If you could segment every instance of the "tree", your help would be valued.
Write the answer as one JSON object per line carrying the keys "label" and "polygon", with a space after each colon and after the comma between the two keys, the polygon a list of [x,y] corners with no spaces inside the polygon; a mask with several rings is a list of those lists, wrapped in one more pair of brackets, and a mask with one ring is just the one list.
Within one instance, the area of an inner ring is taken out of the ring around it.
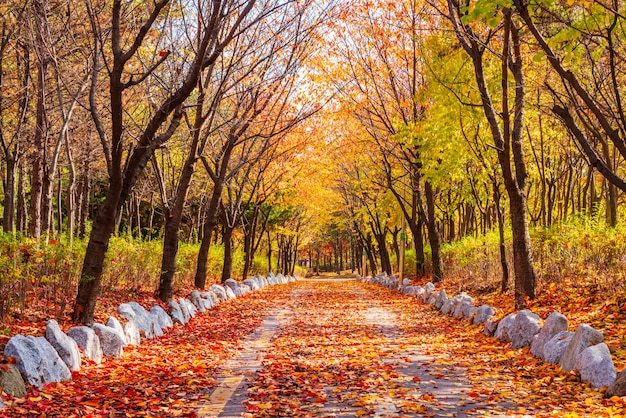
{"label": "tree", "polygon": [[[101,26],[99,18],[89,3],[89,16],[93,33],[93,47],[92,78],[90,93],[91,112],[105,155],[109,177],[109,182],[105,200],[99,209],[93,224],[85,256],[73,314],[73,321],[88,324],[92,323],[97,298],[100,292],[100,283],[105,255],[120,209],[129,196],[156,148],[169,140],[176,130],[184,114],[183,104],[195,89],[202,70],[214,63],[224,49],[241,29],[240,25],[256,4],[254,0],[247,1],[242,3],[218,0],[208,4],[197,3],[197,9],[188,11],[196,18],[197,24],[185,21],[186,39],[190,40],[187,62],[182,54],[178,57],[184,60],[168,73],[168,77],[180,74],[179,78],[173,79],[171,88],[165,88],[159,102],[144,119],[145,123],[140,126],[134,145],[128,144],[125,119],[125,97],[135,87],[144,82],[164,64],[172,52],[157,53],[163,45],[148,45],[147,39],[151,29],[160,21],[165,23],[166,16],[171,19],[175,14],[168,14],[169,0],[160,0],[151,6],[144,4],[134,8],[134,13],[129,15],[126,4],[119,0],[113,0],[110,11],[110,27]],[[96,103],[95,94],[102,66],[107,69],[109,86],[110,127],[107,133],[104,120]],[[153,59],[146,63],[140,74],[134,74],[130,67],[142,62],[144,47],[150,49]],[[141,26],[133,31],[132,21],[142,21]],[[110,55],[101,58],[100,51],[110,51]]]}
{"label": "tree", "polygon": [[[430,182],[423,180],[423,160],[419,146],[404,135],[398,135],[399,131],[412,126],[424,117],[428,105],[419,99],[419,92],[425,88],[425,71],[420,42],[428,34],[431,18],[423,3],[416,0],[397,2],[382,1],[373,6],[368,1],[345,12],[345,23],[339,22],[337,38],[341,47],[338,52],[339,70],[333,76],[340,80],[345,102],[350,104],[353,115],[372,139],[384,159],[380,168],[385,171],[384,184],[393,194],[406,219],[416,244],[417,271],[423,273],[424,257],[422,238],[423,225],[427,226],[429,241],[432,251],[433,280],[438,281],[443,277],[442,265],[439,248],[440,240],[435,211],[435,190]],[[398,172],[397,167],[403,168],[404,172]]]}
{"label": "tree", "polygon": [[[515,306],[519,309],[525,306],[525,298],[535,298],[535,284],[536,280],[532,256],[528,217],[527,194],[528,178],[523,147],[525,96],[525,84],[523,70],[520,30],[513,18],[512,9],[506,8],[494,12],[491,1],[479,2],[469,5],[478,12],[472,12],[467,5],[456,0],[447,0],[448,15],[460,44],[472,61],[476,81],[483,109],[492,134],[509,199],[509,206],[513,237],[513,247],[515,282]],[[491,44],[499,31],[481,22],[484,17],[501,18],[502,33],[501,74],[502,101],[499,114],[495,111],[496,105],[492,98],[485,72],[485,54],[491,50]],[[508,104],[512,92],[514,102],[513,113]],[[515,79],[512,87],[509,82],[509,70]]]}
{"label": "tree", "polygon": [[[618,57],[623,51],[623,31],[621,25],[623,18],[619,11],[621,6],[615,1],[610,5],[592,3],[575,5],[576,11],[563,5],[551,5],[542,1],[530,2],[515,0],[513,4],[543,53],[537,59],[546,59],[559,77],[564,91],[557,91],[556,87],[548,86],[555,99],[552,111],[562,122],[576,141],[591,165],[610,182],[609,193],[609,223],[614,226],[617,222],[617,201],[615,187],[626,192],[626,181],[612,161],[613,157],[608,144],[612,144],[616,153],[622,158],[626,158],[626,116],[623,105],[623,78]],[[550,27],[542,28],[533,14],[546,17]],[[559,35],[548,38],[547,29],[554,26],[560,29]],[[575,49],[575,45],[582,45],[578,53]]]}

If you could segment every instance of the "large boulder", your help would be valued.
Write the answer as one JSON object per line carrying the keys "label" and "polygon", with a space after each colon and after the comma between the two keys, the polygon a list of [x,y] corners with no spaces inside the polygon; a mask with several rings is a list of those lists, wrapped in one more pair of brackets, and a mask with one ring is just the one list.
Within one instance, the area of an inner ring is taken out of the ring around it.
{"label": "large boulder", "polygon": [[26,391],[25,383],[20,372],[14,364],[7,364],[0,368],[0,393],[3,392],[17,398],[25,397]]}
{"label": "large boulder", "polygon": [[526,347],[530,346],[541,328],[541,319],[539,316],[528,310],[522,310],[517,314],[513,323],[508,333],[511,340],[511,345],[514,349]]}
{"label": "large boulder", "polygon": [[568,321],[566,317],[558,312],[552,312],[546,319],[542,329],[532,343],[531,346],[530,352],[535,356],[543,359],[543,349],[545,344],[557,334],[568,329]]}
{"label": "large boulder", "polygon": [[190,311],[189,308],[189,304],[188,304],[186,299],[185,298],[181,298],[178,302],[181,310],[184,317],[185,323],[189,322],[192,316]]}
{"label": "large boulder", "polygon": [[498,324],[498,326],[494,334],[494,337],[502,341],[511,341],[511,338],[509,334],[509,331],[515,321],[516,313],[511,313],[501,320]]}
{"label": "large boulder", "polygon": [[106,326],[107,326],[117,331],[121,338],[123,343],[123,347],[127,346],[128,344],[124,330],[123,326],[122,325],[117,318],[116,318],[112,316],[108,319]]}
{"label": "large boulder", "polygon": [[122,357],[124,344],[122,337],[118,331],[102,324],[94,323],[91,327],[99,338],[102,351],[105,356],[115,358]]}
{"label": "large boulder", "polygon": [[604,396],[608,398],[615,396],[621,397],[626,395],[626,367],[618,374],[615,380],[608,388]]}
{"label": "large boulder", "polygon": [[495,313],[495,309],[489,305],[483,304],[476,310],[473,320],[473,324],[477,325],[486,323]]}
{"label": "large boulder", "polygon": [[182,309],[178,302],[177,302],[173,300],[168,304],[171,308],[171,316],[173,320],[178,322],[182,325],[187,324],[188,320],[183,313]]}
{"label": "large boulder", "polygon": [[13,357],[16,361],[15,365],[20,372],[26,383],[36,386],[41,390],[44,384],[66,380],[72,380],[71,372],[67,366],[50,343],[43,337],[15,335],[8,342],[5,348],[4,354],[8,357]]}
{"label": "large boulder", "polygon": [[98,336],[95,334],[94,330],[86,326],[78,326],[68,330],[68,336],[75,340],[78,345],[82,350],[85,357],[90,360],[96,363],[101,363],[103,354]]}
{"label": "large boulder", "polygon": [[544,361],[549,363],[558,364],[566,350],[571,341],[574,334],[570,332],[566,331],[561,331],[548,341],[544,344],[541,357]]}
{"label": "large boulder", "polygon": [[46,325],[45,335],[47,339],[54,348],[70,370],[80,370],[81,364],[81,358],[80,351],[76,342],[61,330],[56,320],[49,320]]}
{"label": "large boulder", "polygon": [[600,343],[604,341],[603,334],[586,324],[580,324],[560,360],[560,365],[563,370],[570,371],[576,368],[576,361],[579,353],[586,349],[586,348]]}
{"label": "large boulder", "polygon": [[611,385],[616,380],[616,372],[612,360],[610,351],[608,347],[604,342],[596,345],[588,347],[578,354],[576,362],[576,369],[580,375],[582,381],[586,382],[590,382],[593,388],[600,388]]}

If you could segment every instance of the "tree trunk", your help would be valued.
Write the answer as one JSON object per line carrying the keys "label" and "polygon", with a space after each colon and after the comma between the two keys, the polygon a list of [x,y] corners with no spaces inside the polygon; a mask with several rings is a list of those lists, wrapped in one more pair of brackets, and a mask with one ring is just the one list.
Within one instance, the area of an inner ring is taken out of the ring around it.
{"label": "tree trunk", "polygon": [[26,183],[26,177],[27,177],[25,165],[22,162],[19,166],[19,177],[18,184],[17,201],[16,224],[16,229],[18,232],[22,232],[26,230],[27,226],[27,207],[25,195]]}
{"label": "tree trunk", "polygon": [[73,322],[89,325],[93,323],[96,301],[100,293],[102,272],[105,258],[110,238],[116,228],[116,222],[121,185],[112,182],[108,190],[106,199],[96,216],[94,220],[86,251],[79,285],[72,318]]}
{"label": "tree trunk", "polygon": [[[204,289],[206,285],[206,281],[208,265],[208,259],[209,251],[214,230],[217,225],[217,219],[216,214],[221,196],[221,187],[219,187],[220,190],[218,195],[215,189],[209,202],[207,210],[205,214],[205,222],[203,226],[203,235],[198,253],[196,271],[194,281],[195,286],[200,289]],[[214,186],[218,189],[218,183]]]}
{"label": "tree trunk", "polygon": [[[158,297],[164,302],[169,303],[173,296],[173,283],[176,270],[176,263],[180,239],[180,225],[182,218],[187,192],[193,176],[194,166],[196,159],[195,144],[192,144],[192,150],[185,163],[176,190],[171,208],[167,208],[167,202],[163,202],[165,222],[164,226],[163,245],[163,250],[161,264],[161,272],[158,293]],[[203,282],[201,287],[198,288],[204,289],[205,283]],[[208,247],[206,250],[208,255]]]}
{"label": "tree trunk", "polygon": [[433,282],[437,282],[441,281],[443,277],[443,273],[440,249],[440,239],[439,232],[437,227],[435,209],[435,201],[434,192],[431,184],[427,180],[425,183],[425,193],[428,216],[427,225],[429,241],[431,248]]}
{"label": "tree trunk", "polygon": [[500,261],[502,270],[501,285],[501,292],[507,292],[509,285],[509,275],[507,259],[506,255],[505,236],[504,214],[501,205],[501,199],[500,186],[494,176],[493,183],[494,198],[497,217],[499,236],[499,245]]}
{"label": "tree trunk", "polygon": [[5,155],[5,161],[6,167],[4,189],[3,212],[3,232],[13,234],[15,231],[15,224],[16,198],[15,200],[16,187],[17,165],[14,157],[10,153]]}
{"label": "tree trunk", "polygon": [[[221,282],[223,283],[230,278],[231,278],[233,261],[233,247],[232,242],[233,230],[235,229],[227,225],[224,225],[223,243],[224,247],[224,257],[222,273]],[[227,224],[227,222],[224,223]]]}

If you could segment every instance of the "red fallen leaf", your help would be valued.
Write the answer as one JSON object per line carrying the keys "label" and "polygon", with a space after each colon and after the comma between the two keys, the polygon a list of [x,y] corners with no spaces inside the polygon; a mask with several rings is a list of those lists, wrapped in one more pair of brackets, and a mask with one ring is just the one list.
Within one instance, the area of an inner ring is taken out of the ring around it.
{"label": "red fallen leaf", "polygon": [[421,382],[421,378],[417,376],[416,376],[411,379],[415,382]]}
{"label": "red fallen leaf", "polygon": [[16,362],[16,358],[12,357],[8,356],[10,357],[6,357],[6,362],[8,363],[15,364]]}
{"label": "red fallen leaf", "polygon": [[474,398],[479,398],[480,396],[481,395],[476,392],[468,392],[467,395]]}
{"label": "red fallen leaf", "polygon": [[318,397],[318,398],[313,401],[316,403],[323,403],[327,402],[327,400],[323,398]]}
{"label": "red fallen leaf", "polygon": [[166,56],[168,53],[167,51],[163,50],[162,49],[159,53],[159,56],[162,57]]}

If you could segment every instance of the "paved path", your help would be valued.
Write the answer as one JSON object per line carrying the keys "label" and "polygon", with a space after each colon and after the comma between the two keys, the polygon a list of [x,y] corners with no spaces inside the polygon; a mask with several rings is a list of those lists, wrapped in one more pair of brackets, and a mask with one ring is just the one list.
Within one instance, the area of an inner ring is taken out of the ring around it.
{"label": "paved path", "polygon": [[384,294],[393,302],[406,297],[352,281],[337,279],[302,280],[296,287],[287,306],[277,307],[255,332],[247,337],[238,355],[230,359],[224,367],[208,402],[199,409],[198,415],[212,417],[267,416],[303,416],[336,417],[371,416],[382,417],[423,417],[499,416],[512,405],[490,403],[485,397],[474,393],[461,365],[437,363],[437,347],[415,338],[415,324],[403,323],[403,310],[408,305],[396,305],[381,299]]}

